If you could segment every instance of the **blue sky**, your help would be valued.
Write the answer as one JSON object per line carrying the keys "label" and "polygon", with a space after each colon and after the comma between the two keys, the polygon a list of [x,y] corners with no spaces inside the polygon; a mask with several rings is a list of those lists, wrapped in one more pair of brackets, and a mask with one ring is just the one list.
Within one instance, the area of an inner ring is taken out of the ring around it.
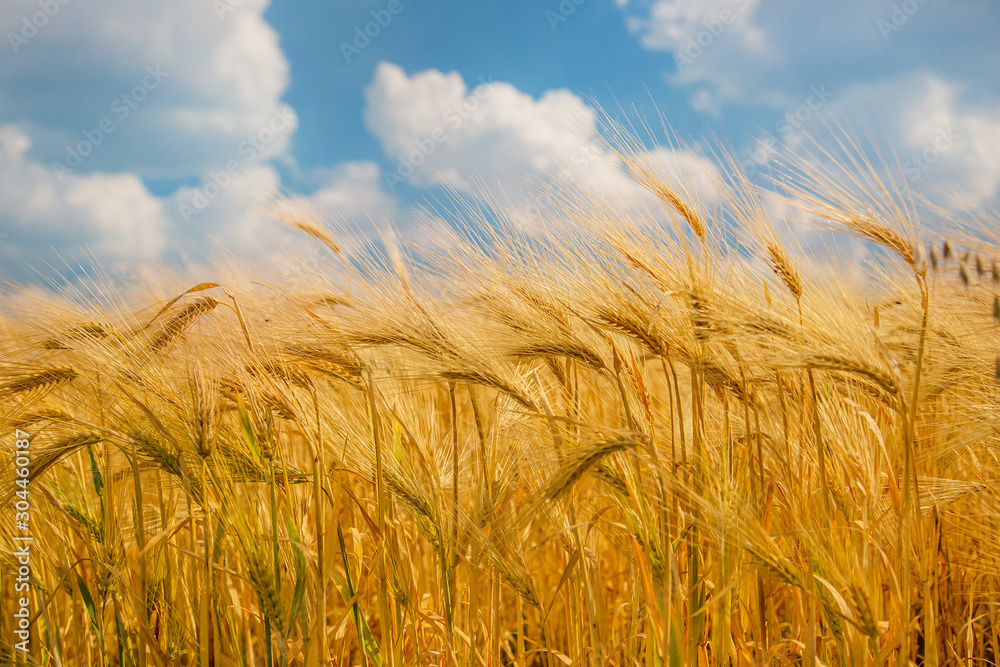
{"label": "blue sky", "polygon": [[764,173],[780,150],[795,149],[830,123],[840,123],[897,154],[901,170],[918,192],[955,198],[964,206],[991,206],[1000,183],[1000,5],[988,0],[845,0],[836,4],[769,0],[559,0],[459,2],[396,0],[268,2],[264,0],[6,0],[0,9],[0,275],[23,279],[26,267],[93,257],[126,275],[128,267],[161,261],[180,263],[216,243],[243,257],[261,260],[290,237],[258,206],[279,190],[323,218],[351,223],[360,239],[392,226],[416,233],[413,208],[450,190],[471,195],[479,183],[515,208],[525,205],[525,184],[574,180],[607,193],[635,194],[601,142],[598,105],[620,123],[647,121],[659,133],[661,115],[685,145],[648,151],[649,160],[689,174],[709,191],[715,170],[708,159],[714,139],[732,148],[751,171]]}

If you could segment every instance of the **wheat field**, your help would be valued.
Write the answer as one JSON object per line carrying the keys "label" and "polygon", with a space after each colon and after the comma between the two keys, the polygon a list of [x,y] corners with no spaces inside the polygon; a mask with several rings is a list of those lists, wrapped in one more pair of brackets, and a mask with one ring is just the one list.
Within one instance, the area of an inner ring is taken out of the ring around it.
{"label": "wheat field", "polygon": [[[781,192],[752,185],[734,169],[724,169],[721,201],[702,202],[686,178],[646,167],[626,145],[620,159],[657,206],[624,205],[578,189],[551,198],[532,227],[470,205],[457,231],[423,247],[388,244],[363,255],[342,252],[337,231],[289,211],[279,216],[326,252],[327,265],[268,283],[247,272],[173,288],[150,286],[142,297],[110,296],[85,289],[6,291],[0,324],[0,416],[3,573],[0,631],[3,664],[132,666],[505,665],[995,665],[1000,648],[1000,269],[1000,245],[987,226],[923,225],[907,193],[860,167],[845,182],[820,169],[789,169]],[[860,239],[871,255],[861,278],[816,261],[785,234],[771,213],[776,196],[827,231]],[[30,574],[15,593],[25,535],[30,535]],[[17,507],[26,508],[27,527],[14,522]]]}

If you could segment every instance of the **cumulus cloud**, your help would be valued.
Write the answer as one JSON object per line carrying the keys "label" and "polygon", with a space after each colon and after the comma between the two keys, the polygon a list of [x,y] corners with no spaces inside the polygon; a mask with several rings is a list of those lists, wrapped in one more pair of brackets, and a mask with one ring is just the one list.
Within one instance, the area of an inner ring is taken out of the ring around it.
{"label": "cumulus cloud", "polygon": [[307,197],[295,200],[307,205],[317,214],[335,221],[352,222],[362,227],[371,225],[378,227],[399,216],[398,201],[384,190],[382,184],[381,171],[376,163],[368,161],[357,161],[344,163],[329,171],[324,180],[324,185]]}
{"label": "cumulus cloud", "polygon": [[70,175],[60,179],[51,170],[27,157],[31,144],[29,137],[15,125],[2,125],[0,129],[0,179],[5,185],[0,191],[0,228],[4,235],[0,242],[0,253],[11,267],[23,262],[34,264],[39,260],[59,263],[54,252],[70,259],[85,245],[94,254],[112,263],[143,261],[158,257],[165,247],[168,217],[162,201],[151,194],[136,175],[126,173],[110,174]]}
{"label": "cumulus cloud", "polygon": [[[217,156],[232,153],[237,145],[266,126],[288,84],[288,65],[274,30],[263,18],[269,0],[243,0],[238,3],[214,3],[203,0],[173,0],[167,3],[150,0],[105,0],[97,7],[85,2],[10,0],[0,5],[0,35],[6,36],[2,48],[7,52],[0,60],[0,117],[23,125],[36,142],[31,155],[42,163],[65,162],[69,152],[83,140],[98,144],[78,168],[80,173],[91,171],[132,171],[144,176],[188,176],[217,166]],[[266,157],[285,152],[291,133],[287,131],[266,147]],[[159,80],[151,87],[150,70],[157,71]],[[104,121],[101,140],[94,142]],[[218,8],[232,6],[231,11],[220,12]]]}
{"label": "cumulus cloud", "polygon": [[767,3],[751,0],[635,0],[621,4],[627,25],[647,49],[673,53],[674,67],[664,74],[670,82],[688,91],[690,103],[697,110],[718,115],[730,107],[770,106],[780,114],[777,124],[746,149],[742,162],[752,171],[768,163],[780,148],[800,149],[808,134],[833,142],[825,124],[846,126],[861,146],[866,135],[875,135],[875,145],[867,144],[866,149],[896,152],[901,163],[895,166],[919,193],[961,190],[964,196],[950,203],[962,205],[977,204],[995,195],[1000,181],[996,120],[1000,95],[990,68],[968,67],[970,57],[985,63],[1000,56],[1000,44],[994,38],[997,15],[986,2],[973,2],[961,6],[917,0],[872,3],[865,0],[850,0],[826,7],[810,3]]}
{"label": "cumulus cloud", "polygon": [[[1000,179],[1000,101],[974,104],[964,100],[962,84],[946,81],[926,70],[898,78],[850,87],[835,97],[824,111],[831,118],[853,123],[847,127],[861,151],[866,152],[885,177],[900,182],[904,179],[910,187],[924,195],[939,198],[939,203],[961,207],[976,206],[997,195]],[[832,146],[837,138],[835,134],[823,126],[809,128],[817,141]],[[886,164],[880,164],[879,153],[883,154]],[[796,144],[804,144],[800,137]]]}
{"label": "cumulus cloud", "polygon": [[[3,253],[29,263],[54,251],[76,257],[83,245],[100,261],[110,263],[152,261],[202,243],[208,233],[243,250],[255,244],[253,232],[263,226],[251,205],[280,188],[280,180],[269,164],[275,157],[285,157],[299,121],[294,110],[279,101],[288,84],[288,65],[274,29],[263,19],[269,0],[243,0],[237,2],[110,0],[97,6],[64,0],[12,0],[0,6],[0,49],[7,52],[0,60],[0,116],[5,122],[0,166],[6,186],[0,196],[0,233],[6,234]],[[144,184],[144,178],[200,178],[199,188],[184,188],[169,197],[155,197]],[[182,210],[197,193],[213,206],[196,222]]]}
{"label": "cumulus cloud", "polygon": [[501,184],[515,189],[530,179],[578,177],[607,187],[624,186],[622,174],[600,146],[596,111],[567,90],[549,90],[538,100],[505,82],[495,82],[483,76],[472,90],[457,72],[447,74],[431,69],[408,76],[399,66],[383,62],[378,65],[373,81],[366,90],[365,122],[371,133],[379,139],[392,167],[383,176],[390,190],[404,181],[417,186],[444,185],[469,193],[478,181],[491,186]]}
{"label": "cumulus cloud", "polygon": [[[648,49],[673,52],[676,70],[670,78],[677,84],[688,84],[704,80],[713,81],[723,96],[733,97],[742,93],[739,81],[719,74],[720,63],[736,52],[753,59],[758,68],[777,58],[773,46],[765,33],[754,21],[754,15],[760,0],[693,0],[681,1],[659,0],[650,7],[648,15],[630,15],[625,20],[631,31],[638,34],[642,45]],[[697,94],[704,106],[708,91],[702,88]]]}
{"label": "cumulus cloud", "polygon": [[[1000,55],[1000,43],[991,38],[996,28],[996,15],[987,2],[976,2],[961,6],[915,0],[888,2],[850,0],[828,5],[813,3],[767,3],[754,0],[640,0],[622,4],[626,24],[648,50],[672,52],[674,64],[665,74],[670,82],[689,89],[692,99],[703,109],[722,107],[727,104],[765,104],[779,109],[799,102],[811,86],[826,85],[838,91],[860,84],[896,78],[925,66],[942,78],[970,81],[973,76],[989,90],[995,91],[988,68],[967,68],[969,56],[985,62]],[[941,35],[967,34],[969,41],[957,44]]]}
{"label": "cumulus cloud", "polygon": [[[273,167],[261,165],[248,169],[233,177],[229,185],[186,221],[175,220],[175,228],[206,234],[227,250],[247,259],[262,259],[279,247],[303,247],[300,236],[286,230],[278,218],[274,203],[282,191],[281,178]],[[282,206],[317,218],[325,224],[348,231],[355,236],[345,240],[344,246],[355,245],[390,224],[402,220],[397,199],[383,189],[378,165],[367,161],[342,163],[319,174],[320,187],[308,195],[294,195],[284,198]],[[204,189],[198,188],[181,188],[172,198],[176,212],[197,198]]]}
{"label": "cumulus cloud", "polygon": [[[403,182],[418,186],[445,186],[465,194],[486,194],[523,225],[533,225],[545,218],[538,211],[559,202],[570,189],[608,200],[653,221],[662,219],[663,205],[633,180],[601,131],[629,134],[625,129],[605,126],[598,111],[567,90],[549,90],[537,100],[508,83],[483,80],[471,89],[458,73],[444,73],[432,69],[408,75],[398,66],[381,62],[366,92],[365,120],[372,133],[379,138],[391,165],[381,176],[390,192]],[[719,173],[710,160],[688,149],[663,147],[647,150],[635,146],[626,150],[634,152],[632,170],[647,172],[681,187],[687,197],[707,205],[718,198]]]}

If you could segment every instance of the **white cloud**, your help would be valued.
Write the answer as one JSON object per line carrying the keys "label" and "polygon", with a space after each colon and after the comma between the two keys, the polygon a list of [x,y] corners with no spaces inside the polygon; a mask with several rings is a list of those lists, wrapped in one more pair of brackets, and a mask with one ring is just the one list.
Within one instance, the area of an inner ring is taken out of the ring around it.
{"label": "white cloud", "polygon": [[996,92],[993,74],[988,67],[969,67],[969,62],[992,62],[1000,53],[1000,42],[992,38],[996,8],[985,2],[969,3],[959,8],[952,4],[917,0],[875,3],[868,0],[844,0],[838,3],[767,3],[756,0],[638,0],[622,6],[625,22],[646,49],[671,52],[675,63],[666,74],[668,82],[687,88],[701,109],[712,109],[728,104],[763,104],[780,109],[798,103],[811,86],[826,85],[839,92],[855,84],[896,78],[923,67],[945,79],[981,82],[981,89]]}
{"label": "white cloud", "polygon": [[770,69],[781,63],[781,58],[771,38],[755,21],[759,0],[655,0],[645,12],[632,12],[626,15],[626,24],[646,49],[672,52],[674,56],[674,70],[666,75],[673,85],[709,84],[693,91],[692,103],[697,110],[717,113],[724,101],[759,95],[764,91],[752,89],[746,75],[748,69]]}
{"label": "white cloud", "polygon": [[[847,132],[867,150],[895,151],[908,182],[923,195],[963,193],[949,203],[960,205],[978,204],[995,195],[1000,181],[1000,96],[992,69],[975,64],[995,61],[1000,54],[1000,43],[992,38],[996,14],[990,3],[969,3],[960,9],[953,5],[915,0],[873,3],[866,0],[846,0],[833,6],[813,3],[764,3],[757,0],[642,0],[621,6],[628,25],[646,49],[673,52],[675,68],[665,74],[670,82],[687,90],[693,109],[718,116],[729,106],[767,105],[783,115],[770,133],[748,148],[742,159],[752,170],[769,162],[780,145],[793,149],[802,148],[807,133],[833,148],[838,139],[826,130],[825,123],[847,126]],[[864,143],[863,136],[874,135],[876,146]]]}
{"label": "white cloud", "polygon": [[674,51],[687,58],[696,59],[718,39],[734,42],[737,48],[763,55],[768,51],[764,32],[751,21],[759,0],[659,0],[652,5],[648,18],[628,17],[627,23],[632,31],[639,34],[643,45],[648,49]]}
{"label": "white cloud", "polygon": [[[299,121],[294,110],[279,102],[288,84],[289,68],[274,29],[262,18],[270,0],[213,3],[205,0],[175,0],[166,4],[149,0],[108,0],[96,6],[77,0],[11,0],[0,5],[0,48],[8,51],[0,60],[0,116],[4,121],[0,167],[6,185],[0,196],[0,233],[6,234],[2,252],[28,264],[51,254],[48,248],[76,256],[85,244],[100,262],[150,261],[203,244],[206,232],[240,250],[265,248],[253,234],[264,227],[252,205],[281,188],[280,180],[268,161],[285,156]],[[196,191],[187,187],[167,198],[153,196],[142,182],[144,178],[196,176],[201,176],[200,193],[215,186],[211,210],[194,224],[187,224],[178,206]]]}
{"label": "white cloud", "polygon": [[[218,156],[232,154],[240,142],[265,127],[287,86],[289,66],[279,46],[277,32],[262,18],[269,0],[242,0],[230,14],[218,15],[214,3],[204,0],[173,0],[167,3],[150,0],[103,0],[98,6],[88,2],[52,0],[48,3],[58,8],[35,35],[23,23],[39,11],[39,0],[9,0],[0,5],[0,34],[6,37],[1,47],[9,52],[0,59],[0,118],[23,124],[36,142],[34,154],[41,162],[63,161],[68,151],[107,119],[114,127],[81,166],[81,171],[134,171],[144,176],[183,176],[217,167]],[[283,154],[292,132],[285,132],[265,148],[265,157]],[[161,72],[157,85],[149,89],[148,68]],[[9,35],[33,34],[32,38],[20,42]]]}
{"label": "white cloud", "polygon": [[963,85],[943,80],[930,72],[922,71],[887,81],[851,87],[833,99],[828,110],[831,117],[865,124],[852,130],[857,133],[874,129],[877,144],[892,146],[896,157],[887,157],[889,177],[904,178],[913,189],[930,196],[943,197],[950,205],[975,206],[996,195],[1000,181],[1000,101],[978,104],[963,103]]}
{"label": "white cloud", "polygon": [[298,200],[308,205],[317,214],[334,220],[353,221],[360,226],[381,225],[389,218],[393,218],[398,215],[398,202],[383,189],[380,169],[377,164],[369,161],[344,163],[331,170],[324,185],[306,198]]}
{"label": "white cloud", "polygon": [[158,257],[166,245],[165,234],[168,219],[162,202],[151,194],[134,174],[93,174],[84,176],[70,175],[60,179],[51,170],[26,157],[31,145],[29,137],[14,125],[2,125],[0,129],[0,181],[5,185],[0,191],[0,229],[5,235],[0,252],[12,266],[21,261],[34,264],[40,256],[47,261],[54,261],[48,247],[65,256],[79,256],[80,247],[87,246],[95,254],[113,263],[150,260]]}
{"label": "white cloud", "polygon": [[[191,215],[188,230],[205,232],[227,250],[247,259],[261,259],[283,246],[301,247],[301,235],[287,231],[271,209],[282,189],[280,176],[271,166],[255,166],[239,174],[199,211]],[[375,163],[362,161],[344,163],[323,173],[321,186],[311,194],[290,196],[284,204],[309,215],[314,215],[331,227],[348,229],[357,236],[344,243],[348,247],[360,239],[372,237],[378,228],[386,226],[388,220],[398,221],[400,215],[398,201],[381,187],[380,171]],[[177,217],[182,205],[190,205],[198,193],[205,191],[203,186],[199,188],[181,188],[172,198]],[[174,226],[185,230],[185,223],[179,216]]]}
{"label": "white cloud", "polygon": [[445,185],[469,193],[478,181],[490,187],[499,184],[515,188],[534,178],[580,177],[608,188],[622,183],[622,174],[599,146],[596,112],[575,95],[565,90],[550,90],[537,100],[506,82],[493,82],[486,76],[471,91],[458,73],[445,74],[433,69],[407,76],[399,66],[381,62],[366,92],[365,122],[372,133],[379,138],[393,168],[383,176],[390,189],[404,181],[420,186]]}
{"label": "white cloud", "polygon": [[[483,195],[504,207],[522,224],[535,224],[532,204],[557,206],[566,189],[581,187],[580,192],[607,199],[613,207],[625,207],[644,217],[652,211],[650,221],[660,220],[664,209],[646,190],[630,179],[616,155],[599,134],[603,129],[598,112],[567,90],[549,90],[538,100],[507,83],[484,81],[470,90],[459,74],[429,70],[408,75],[396,65],[381,62],[366,92],[365,120],[372,133],[379,138],[392,166],[382,177],[390,191],[404,181],[417,186],[446,186],[465,194]],[[718,196],[718,172],[710,161],[687,149],[657,148],[647,151],[637,148],[636,163],[682,188],[686,195],[708,205]]]}

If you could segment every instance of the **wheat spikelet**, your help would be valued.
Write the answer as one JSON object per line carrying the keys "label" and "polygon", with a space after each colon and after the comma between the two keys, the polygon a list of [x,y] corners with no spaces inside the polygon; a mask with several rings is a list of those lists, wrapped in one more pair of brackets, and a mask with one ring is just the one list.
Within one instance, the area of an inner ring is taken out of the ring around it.
{"label": "wheat spikelet", "polygon": [[647,185],[655,195],[663,201],[680,215],[689,225],[694,232],[699,238],[704,239],[706,229],[704,222],[698,212],[690,206],[670,188],[667,184],[656,181],[650,181]]}
{"label": "wheat spikelet", "polygon": [[436,512],[431,498],[420,489],[417,484],[410,483],[394,471],[389,469],[383,470],[385,487],[396,499],[400,501],[400,505],[414,520],[417,527],[428,542],[439,554],[443,553],[444,543],[442,539],[444,532],[441,528],[442,522],[440,514]]}
{"label": "wheat spikelet", "polygon": [[919,269],[918,253],[914,245],[894,229],[870,217],[854,216],[843,221],[844,226],[860,236],[885,246],[893,250],[914,269]]}
{"label": "wheat spikelet", "polygon": [[255,545],[245,549],[245,556],[248,578],[257,596],[261,610],[266,618],[270,620],[272,627],[281,629],[284,623],[283,604],[275,585],[273,570],[269,568],[266,558]]}
{"label": "wheat spikelet", "polygon": [[588,470],[613,453],[635,448],[638,444],[630,438],[618,437],[599,442],[576,455],[571,461],[562,466],[545,486],[539,491],[539,498],[546,500],[554,500],[579,481]]}
{"label": "wheat spikelet", "polygon": [[513,558],[497,555],[494,560],[494,564],[500,577],[506,585],[527,603],[537,608],[541,605],[537,590],[529,574],[520,562]]}
{"label": "wheat spikelet", "polygon": [[873,615],[871,606],[867,596],[861,588],[855,583],[849,583],[848,589],[851,605],[853,609],[855,622],[860,631],[867,636],[874,639],[878,639],[879,635],[879,629]]}
{"label": "wheat spikelet", "polygon": [[628,492],[628,486],[623,478],[602,459],[594,467],[594,474],[600,478],[604,482],[617,492],[623,496],[627,496]]}
{"label": "wheat spikelet", "polygon": [[634,311],[617,308],[610,304],[602,305],[597,308],[597,316],[604,324],[621,333],[631,338],[645,347],[654,354],[661,354],[664,349],[663,342],[654,336],[653,330],[661,305],[657,305],[645,323],[641,319],[640,315]]}
{"label": "wheat spikelet", "polygon": [[342,250],[336,240],[329,231],[315,220],[307,220],[302,217],[285,213],[279,215],[289,226],[303,232],[308,235],[322,242],[335,252],[339,253]]}
{"label": "wheat spikelet", "polygon": [[151,339],[149,345],[151,351],[159,351],[168,345],[174,338],[180,334],[195,320],[203,314],[214,309],[219,302],[211,297],[205,297],[186,306],[178,313],[171,317]]}
{"label": "wheat spikelet", "polygon": [[22,429],[28,426],[42,421],[65,422],[71,422],[74,418],[72,414],[62,408],[45,406],[35,410],[22,412],[17,414],[0,418],[0,422],[4,427],[8,427]]}
{"label": "wheat spikelet", "polygon": [[361,387],[363,383],[364,363],[348,349],[338,350],[330,349],[317,345],[307,345],[293,344],[285,348],[287,353],[295,357],[308,370],[315,371],[338,378],[356,387]]}
{"label": "wheat spikelet", "polygon": [[759,544],[749,544],[746,549],[755,557],[766,565],[784,583],[797,587],[802,587],[803,582],[801,576],[775,545],[769,541],[758,540]]}
{"label": "wheat spikelet", "polygon": [[0,386],[0,397],[6,397],[29,391],[51,387],[71,381],[79,375],[75,368],[69,365],[48,369],[13,379]]}
{"label": "wheat spikelet", "polygon": [[37,478],[61,459],[86,446],[95,444],[103,440],[103,436],[96,432],[83,432],[67,436],[48,446],[35,452],[32,464],[32,477]]}
{"label": "wheat spikelet", "polygon": [[837,371],[864,376],[874,381],[888,393],[894,395],[898,393],[899,389],[896,380],[877,369],[864,362],[835,355],[824,354],[809,357],[805,362],[805,367],[810,368]]}
{"label": "wheat spikelet", "polygon": [[128,431],[129,437],[141,454],[163,470],[178,478],[182,478],[183,473],[180,453],[171,446],[165,443],[154,435],[143,429],[133,428]]}
{"label": "wheat spikelet", "polygon": [[537,411],[538,405],[526,392],[519,389],[493,373],[485,370],[463,369],[452,369],[440,372],[440,376],[443,380],[459,382],[463,381],[495,388],[530,410]]}
{"label": "wheat spikelet", "polygon": [[208,373],[200,366],[195,370],[192,380],[192,389],[194,408],[192,431],[192,439],[195,445],[196,451],[201,458],[206,458],[210,456],[215,447],[216,433],[216,427],[218,419],[218,381],[209,377]]}
{"label": "wheat spikelet", "polygon": [[422,494],[393,470],[384,469],[386,487],[409,508],[414,512],[428,520],[429,524],[436,526],[439,518],[427,496]]}
{"label": "wheat spikelet", "polygon": [[70,346],[62,338],[73,340],[100,339],[107,338],[108,333],[103,325],[96,323],[88,323],[71,328],[61,335],[63,337],[52,337],[42,342],[40,346],[44,349],[56,350],[71,349]]}
{"label": "wheat spikelet", "polygon": [[97,522],[92,515],[72,501],[65,501],[61,506],[68,516],[75,521],[89,533],[96,543],[103,543],[105,540],[105,534],[102,524]]}
{"label": "wheat spikelet", "polygon": [[821,582],[816,582],[819,584],[815,586],[823,612],[824,617],[834,637],[840,642],[844,639],[844,635],[843,616],[840,608],[832,593],[825,583]]}
{"label": "wheat spikelet", "polygon": [[566,357],[578,359],[596,370],[606,370],[606,365],[599,355],[581,344],[561,341],[544,341],[519,346],[511,350],[509,355],[516,360],[525,360],[543,357]]}
{"label": "wheat spikelet", "polygon": [[290,363],[282,363],[269,359],[265,359],[252,365],[248,365],[245,369],[252,377],[258,376],[262,370],[265,375],[287,384],[293,384],[302,388],[309,388],[311,385],[311,380],[308,374],[304,372]]}
{"label": "wheat spikelet", "polygon": [[772,269],[781,279],[784,283],[786,287],[796,300],[800,300],[803,292],[803,286],[801,277],[782,245],[772,242],[767,244],[767,249],[768,253],[767,260]]}

